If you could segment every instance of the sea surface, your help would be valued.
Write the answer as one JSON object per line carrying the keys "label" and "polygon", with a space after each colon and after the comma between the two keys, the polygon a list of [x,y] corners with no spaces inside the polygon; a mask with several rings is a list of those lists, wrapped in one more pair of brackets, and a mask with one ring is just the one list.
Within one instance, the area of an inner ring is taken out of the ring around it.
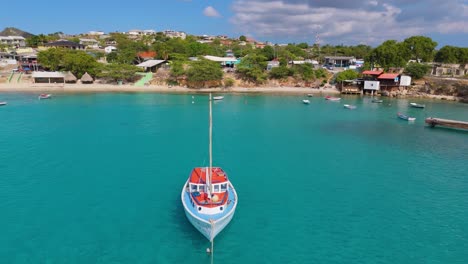
{"label": "sea surface", "polygon": [[[412,263],[468,263],[468,132],[426,126],[423,119],[430,116],[468,121],[468,105],[445,101],[397,100],[385,99],[383,104],[371,103],[371,97],[345,97],[338,103],[313,96],[310,105],[301,104],[305,96],[255,95],[231,94],[213,105],[213,145],[214,165],[224,168],[237,190],[239,201],[234,219],[214,241],[214,263]],[[208,103],[206,95],[144,94],[121,93],[111,94],[57,94],[50,100],[38,100],[36,94],[2,93],[0,99],[9,103],[0,110],[0,263],[61,263],[211,263],[205,251],[210,243],[190,225],[184,214],[180,199],[181,190],[192,168],[208,165]],[[396,117],[397,111],[416,117],[416,122],[409,123]],[[408,108],[408,102],[426,103],[426,109]],[[343,103],[356,104],[357,110],[343,109]]]}

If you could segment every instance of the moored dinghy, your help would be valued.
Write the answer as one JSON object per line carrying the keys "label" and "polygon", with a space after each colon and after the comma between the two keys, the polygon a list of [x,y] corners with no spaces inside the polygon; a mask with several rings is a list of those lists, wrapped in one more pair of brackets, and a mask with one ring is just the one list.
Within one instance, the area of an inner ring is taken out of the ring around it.
{"label": "moored dinghy", "polygon": [[356,106],[354,105],[344,104],[344,108],[350,109],[353,110],[351,109],[356,109]]}
{"label": "moored dinghy", "polygon": [[215,96],[214,95],[213,100],[223,100],[224,98],[224,96]]}
{"label": "moored dinghy", "polygon": [[305,104],[310,104],[310,100],[305,99],[301,101],[304,103]]}
{"label": "moored dinghy", "polygon": [[227,175],[222,168],[216,167],[212,167],[212,103],[210,95],[209,150],[209,167],[197,167],[193,169],[182,189],[181,198],[186,216],[193,226],[212,243],[214,239],[224,228],[231,220],[234,215],[237,204],[237,194],[232,184],[229,180]]}
{"label": "moored dinghy", "polygon": [[401,113],[397,113],[397,116],[401,119],[409,121],[415,121],[416,119],[417,118],[411,117],[409,116]]}
{"label": "moored dinghy", "polygon": [[331,101],[339,101],[342,99],[338,97],[326,96],[325,99]]}
{"label": "moored dinghy", "polygon": [[0,106],[4,106],[7,105],[7,102],[3,101],[4,102],[0,102]]}
{"label": "moored dinghy", "polygon": [[52,95],[50,94],[40,94],[38,97],[38,99],[41,99],[39,100],[44,99],[50,99]]}
{"label": "moored dinghy", "polygon": [[424,104],[410,103],[410,106],[416,108],[425,108],[425,105]]}

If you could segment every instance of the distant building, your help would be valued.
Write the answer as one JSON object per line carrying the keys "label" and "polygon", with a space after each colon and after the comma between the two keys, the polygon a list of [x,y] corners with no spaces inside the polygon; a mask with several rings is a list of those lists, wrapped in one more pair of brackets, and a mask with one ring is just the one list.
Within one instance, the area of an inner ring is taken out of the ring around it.
{"label": "distant building", "polygon": [[142,68],[147,72],[156,72],[158,68],[159,68],[164,64],[166,63],[166,60],[147,60],[135,66]]}
{"label": "distant building", "polygon": [[96,39],[80,38],[79,40],[80,42],[78,43],[84,45],[88,48],[93,49],[98,49],[99,47],[99,43]]}
{"label": "distant building", "polygon": [[356,58],[352,57],[333,56],[328,56],[330,57],[325,57],[325,65],[327,66],[338,67],[342,68],[349,67],[350,65],[354,64]]}
{"label": "distant building", "polygon": [[234,67],[234,65],[239,63],[240,61],[234,57],[220,57],[208,55],[202,57],[206,58],[205,59],[213,61],[218,62],[224,67]]}
{"label": "distant building", "polygon": [[154,30],[151,29],[147,30],[143,30],[143,35],[155,35],[158,33]]}
{"label": "distant building", "polygon": [[434,63],[432,67],[431,73],[432,74],[430,75],[439,76],[462,77],[468,75],[468,64],[450,64]]}
{"label": "distant building", "polygon": [[63,48],[77,50],[84,50],[86,46],[85,45],[70,41],[66,40],[58,40],[58,41],[47,43],[44,44],[44,46],[48,48],[52,47],[57,48]]}
{"label": "distant building", "polygon": [[100,36],[106,34],[102,31],[90,31],[89,30],[88,35],[96,36]]}
{"label": "distant building", "polygon": [[128,35],[135,36],[143,35],[144,34],[142,30],[135,29],[133,30],[129,30],[127,33]]}
{"label": "distant building", "polygon": [[154,51],[148,51],[144,52],[140,52],[136,55],[144,61],[149,60],[153,60],[157,55],[158,54]]}
{"label": "distant building", "polygon": [[26,46],[26,42],[24,37],[20,36],[0,36],[0,44],[3,44],[10,47],[24,47]]}
{"label": "distant building", "polygon": [[181,32],[172,30],[166,30],[162,32],[164,33],[164,35],[170,38],[179,38],[184,39],[186,38],[186,34],[185,32]]}

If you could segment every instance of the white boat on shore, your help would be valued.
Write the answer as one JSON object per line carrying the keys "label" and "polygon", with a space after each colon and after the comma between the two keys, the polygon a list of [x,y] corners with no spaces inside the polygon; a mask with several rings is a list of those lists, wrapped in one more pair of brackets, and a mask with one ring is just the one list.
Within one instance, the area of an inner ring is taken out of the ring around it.
{"label": "white boat on shore", "polygon": [[237,194],[235,188],[229,180],[227,175],[221,167],[212,167],[212,103],[210,94],[209,152],[209,167],[197,167],[193,169],[182,189],[181,195],[181,199],[186,216],[192,225],[204,236],[211,242],[212,248],[214,238],[227,226],[233,217],[237,206]]}

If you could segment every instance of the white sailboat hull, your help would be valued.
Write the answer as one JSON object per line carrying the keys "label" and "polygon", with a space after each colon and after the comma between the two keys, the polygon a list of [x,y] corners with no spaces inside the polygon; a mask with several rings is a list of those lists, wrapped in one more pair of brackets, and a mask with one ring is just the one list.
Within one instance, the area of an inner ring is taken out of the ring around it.
{"label": "white sailboat hull", "polygon": [[[230,192],[231,196],[229,198],[231,202],[226,207],[222,213],[210,215],[202,215],[198,213],[196,209],[196,205],[193,205],[190,201],[190,195],[185,186],[182,190],[181,198],[186,216],[192,225],[203,235],[211,242],[230,222],[234,215],[237,204],[237,195],[234,189],[230,183]],[[187,184],[183,185],[186,186]]]}

